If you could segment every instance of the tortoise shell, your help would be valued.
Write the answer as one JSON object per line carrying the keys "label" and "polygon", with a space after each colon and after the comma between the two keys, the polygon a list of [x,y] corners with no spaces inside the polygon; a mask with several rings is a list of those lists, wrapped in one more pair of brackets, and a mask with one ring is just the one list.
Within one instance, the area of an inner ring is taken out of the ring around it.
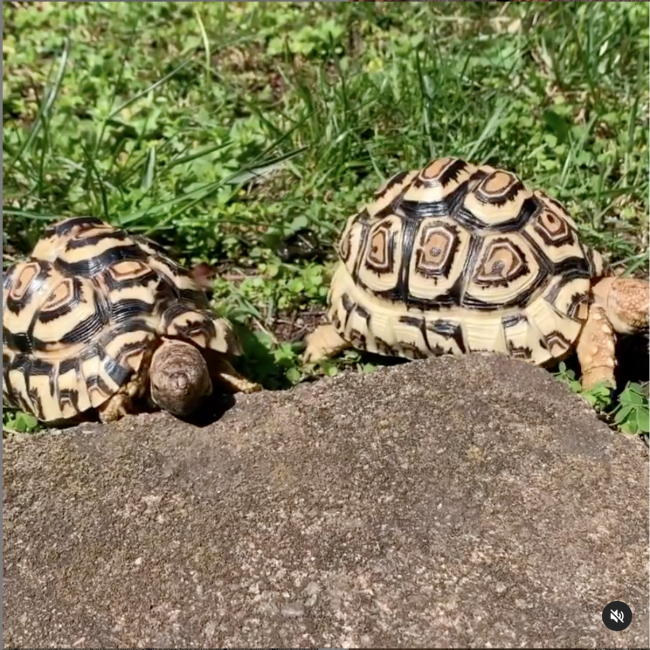
{"label": "tortoise shell", "polygon": [[28,260],[11,265],[3,276],[3,402],[32,414],[42,421],[65,420],[100,406],[129,382],[136,382],[139,393],[145,390],[147,363],[162,336],[177,338],[218,352],[238,355],[241,350],[228,322],[217,318],[209,311],[207,299],[190,274],[167,256],[163,248],[143,236],[133,235],[94,218],[80,217],[64,220],[47,228]]}
{"label": "tortoise shell", "polygon": [[574,221],[558,202],[539,190],[529,190],[514,173],[487,166],[475,166],[457,158],[436,159],[423,170],[398,172],[375,194],[373,202],[348,219],[339,244],[340,263],[334,275],[329,292],[329,317],[339,335],[357,348],[380,354],[419,358],[445,353],[498,352],[539,364],[564,356],[575,342],[587,316],[593,278],[603,275],[602,257],[581,244]]}

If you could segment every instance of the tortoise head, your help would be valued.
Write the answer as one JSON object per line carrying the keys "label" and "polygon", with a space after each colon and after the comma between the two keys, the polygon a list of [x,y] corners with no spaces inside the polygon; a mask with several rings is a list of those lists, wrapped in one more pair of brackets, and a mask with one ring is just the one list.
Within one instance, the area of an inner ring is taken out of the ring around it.
{"label": "tortoise head", "polygon": [[161,408],[177,416],[186,416],[196,409],[204,396],[212,392],[212,384],[207,364],[201,352],[194,346],[182,341],[165,339],[153,354],[150,370],[150,393],[152,401]]}

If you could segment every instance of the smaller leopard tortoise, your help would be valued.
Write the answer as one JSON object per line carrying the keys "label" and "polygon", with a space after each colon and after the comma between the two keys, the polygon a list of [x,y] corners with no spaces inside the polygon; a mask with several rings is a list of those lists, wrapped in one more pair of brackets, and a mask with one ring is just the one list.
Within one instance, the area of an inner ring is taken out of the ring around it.
{"label": "smaller leopard tortoise", "polygon": [[212,314],[205,296],[188,272],[169,258],[162,247],[142,236],[133,235],[94,218],[78,217],[64,220],[48,227],[29,259],[11,265],[3,276],[3,403],[30,413],[43,422],[57,424],[97,415],[106,422],[138,410],[142,399],[179,417],[193,413],[217,383],[230,391],[251,392],[262,388],[238,374],[227,359],[243,353],[230,323]]}
{"label": "smaller leopard tortoise", "polygon": [[484,165],[478,167],[456,158],[435,159],[422,170],[401,171],[374,194],[374,201],[348,219],[339,243],[339,262],[331,281],[328,298],[328,322],[306,337],[305,361],[313,362],[349,347],[385,355],[419,358],[448,353],[497,352],[541,366],[558,361],[575,349],[581,366],[583,387],[589,389],[601,382],[615,387],[615,335],[649,331],[649,284],[646,280],[618,277],[606,270],[601,255],[582,244],[575,223],[559,203],[541,191],[528,189],[514,173]]}

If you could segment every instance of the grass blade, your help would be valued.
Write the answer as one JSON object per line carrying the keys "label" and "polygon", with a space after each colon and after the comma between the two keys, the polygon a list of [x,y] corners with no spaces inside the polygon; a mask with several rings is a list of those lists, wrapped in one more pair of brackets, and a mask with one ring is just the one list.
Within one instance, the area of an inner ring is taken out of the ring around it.
{"label": "grass blade", "polygon": [[506,101],[499,101],[496,106],[493,112],[478,138],[472,144],[466,154],[467,159],[473,160],[483,143],[493,135],[499,125],[501,117],[506,107]]}
{"label": "grass blade", "polygon": [[156,155],[156,146],[150,146],[147,158],[147,162],[141,184],[141,189],[148,189],[152,186],[154,178],[155,173]]}
{"label": "grass blade", "polygon": [[197,20],[205,51],[205,81],[206,87],[209,86],[211,79],[211,53],[208,35],[206,31],[198,8],[195,5],[194,10],[194,14]]}
{"label": "grass blade", "polygon": [[33,124],[29,135],[17,152],[15,156],[6,169],[6,175],[10,174],[16,164],[20,159],[23,153],[27,151],[31,145],[39,131],[44,120],[48,115],[58,95],[64,77],[69,55],[70,42],[67,37],[64,42],[64,47],[59,62],[59,66],[53,87],[46,93],[38,113]]}

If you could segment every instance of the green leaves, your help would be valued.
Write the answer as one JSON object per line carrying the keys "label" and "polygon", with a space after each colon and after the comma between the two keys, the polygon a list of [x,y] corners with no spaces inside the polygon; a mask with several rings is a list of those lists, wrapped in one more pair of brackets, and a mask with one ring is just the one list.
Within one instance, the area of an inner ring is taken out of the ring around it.
{"label": "green leaves", "polygon": [[581,383],[576,377],[575,372],[567,367],[565,363],[561,362],[555,375],[557,379],[567,384],[572,391],[578,394],[593,407],[603,418],[607,420],[622,433],[629,435],[646,434],[650,432],[649,412],[648,385],[634,382],[629,382],[617,398],[617,404],[613,403],[611,389],[603,385],[598,385],[588,391],[583,390]]}
{"label": "green leaves", "polygon": [[544,111],[543,116],[545,122],[550,128],[557,139],[556,142],[565,143],[569,138],[569,132],[570,128],[565,116],[556,111],[548,109]]}
{"label": "green leaves", "polygon": [[648,397],[648,385],[644,386],[638,383],[629,383],[621,394],[619,400],[619,404],[613,412],[614,416],[614,421],[623,433],[630,435],[646,434],[650,432],[650,417]]}
{"label": "green leaves", "polygon": [[575,371],[567,368],[566,362],[560,362],[557,373],[555,375],[557,379],[567,384],[572,391],[578,394],[593,407],[599,411],[603,411],[609,407],[611,403],[611,390],[607,387],[603,385],[598,385],[588,391],[584,390],[580,382],[576,377]]}
{"label": "green leaves", "polygon": [[259,262],[256,275],[244,278],[238,285],[222,280],[217,280],[214,289],[214,302],[226,308],[244,303],[255,306],[268,322],[279,311],[288,311],[305,309],[316,304],[322,304],[328,291],[326,270],[323,266],[312,263],[304,265],[286,264],[274,261],[269,263]]}
{"label": "green leaves", "polygon": [[20,411],[7,410],[6,407],[3,411],[3,432],[5,436],[8,433],[32,433],[39,429],[39,422],[34,416]]}
{"label": "green leaves", "polygon": [[291,29],[282,36],[275,36],[269,40],[267,51],[269,55],[279,55],[288,50],[292,54],[298,54],[308,56],[326,54],[331,42],[337,43],[344,31],[343,25],[331,19],[320,22],[314,26],[306,25],[297,29]]}

